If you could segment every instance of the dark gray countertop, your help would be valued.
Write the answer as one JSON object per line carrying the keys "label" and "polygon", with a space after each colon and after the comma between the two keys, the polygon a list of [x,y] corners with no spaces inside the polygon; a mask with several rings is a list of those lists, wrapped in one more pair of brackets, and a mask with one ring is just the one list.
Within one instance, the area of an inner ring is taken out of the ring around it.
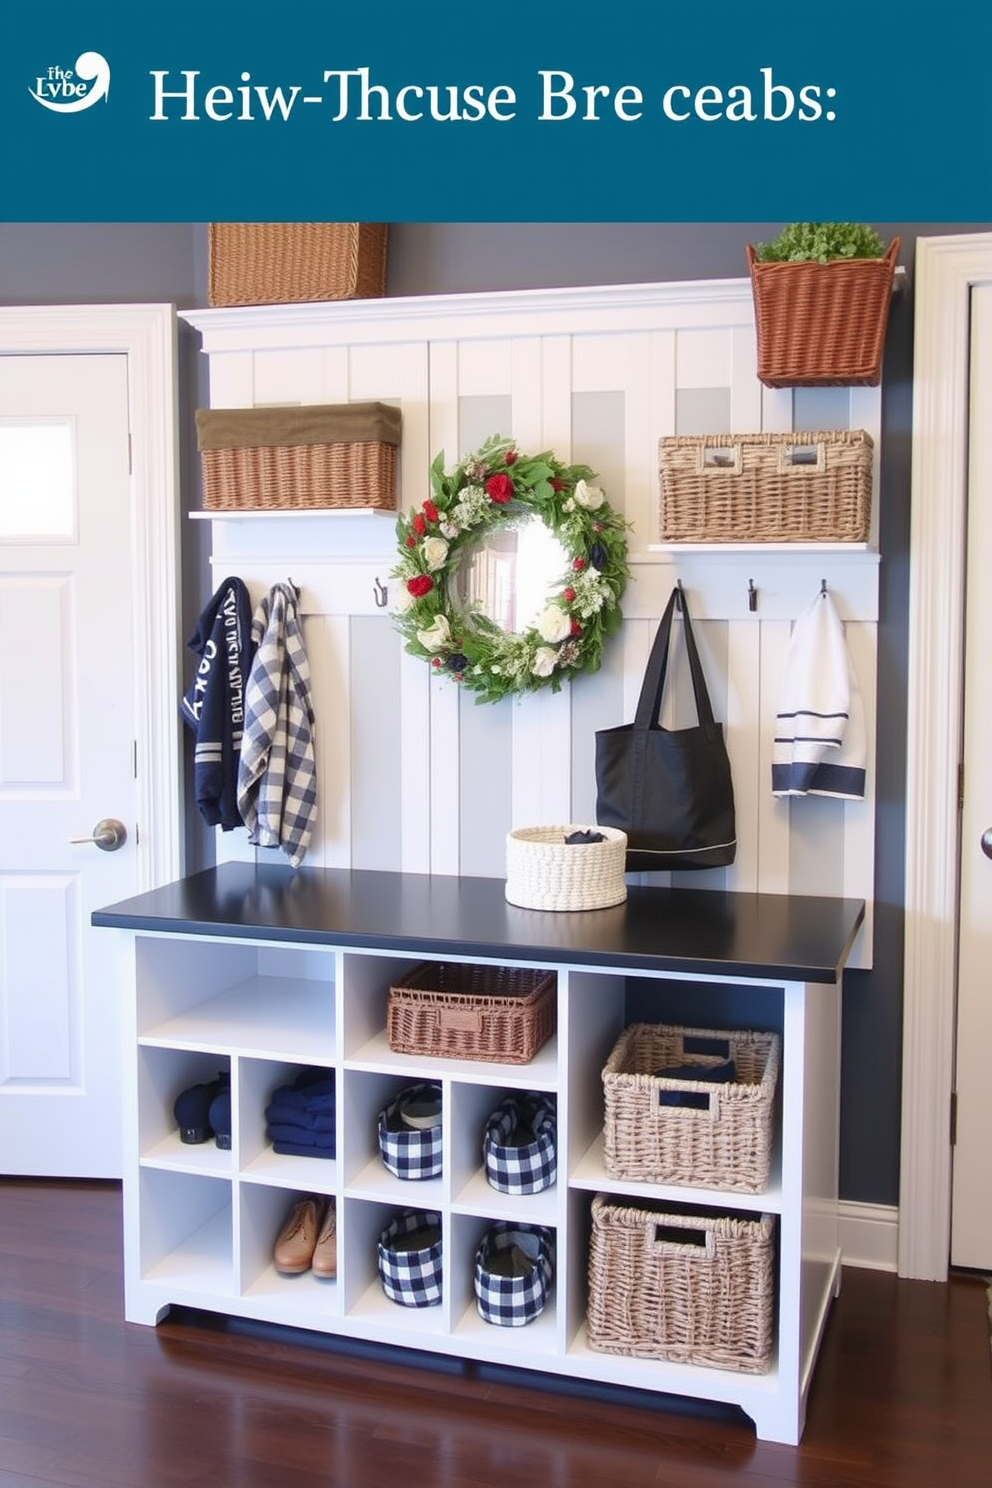
{"label": "dark gray countertop", "polygon": [[93,912],[93,925],[129,930],[168,932],[410,952],[416,955],[450,955],[617,968],[628,972],[659,971],[832,983],[843,967],[864,916],[863,901],[838,898],[631,886],[625,904],[596,911],[555,912],[517,908],[505,902],[503,879],[348,870],[228,863]]}

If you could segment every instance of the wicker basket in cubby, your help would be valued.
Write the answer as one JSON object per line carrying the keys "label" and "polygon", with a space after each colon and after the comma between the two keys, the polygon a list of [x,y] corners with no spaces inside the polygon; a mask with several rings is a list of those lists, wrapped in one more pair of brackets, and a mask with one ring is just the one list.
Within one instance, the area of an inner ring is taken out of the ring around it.
{"label": "wicker basket in cubby", "polygon": [[[610,1175],[622,1179],[758,1193],[767,1189],[773,1143],[775,1098],[780,1059],[779,1037],[775,1033],[700,1029],[638,1022],[626,1028],[616,1043],[602,1072],[605,1113],[605,1165]],[[728,1059],[734,1062],[733,1082],[706,1081],[706,1069]],[[658,1071],[688,1067],[698,1070],[698,1079],[668,1077]]]}
{"label": "wicker basket in cubby", "polygon": [[391,1050],[406,1054],[516,1064],[528,1063],[556,1029],[556,976],[539,969],[516,969],[503,966],[453,963],[427,963],[416,968],[389,988],[387,1007],[387,1037]]}
{"label": "wicker basket in cubby", "polygon": [[865,542],[869,532],[872,487],[873,441],[864,429],[775,433],[664,436],[659,442],[660,537],[663,542],[727,543],[758,542]]}
{"label": "wicker basket in cubby", "polygon": [[769,1371],[773,1350],[775,1307],[774,1260],[775,1221],[772,1215],[748,1216],[718,1213],[705,1209],[678,1212],[642,1201],[621,1202],[598,1194],[593,1200],[589,1264],[588,1345],[593,1350],[758,1374]]}

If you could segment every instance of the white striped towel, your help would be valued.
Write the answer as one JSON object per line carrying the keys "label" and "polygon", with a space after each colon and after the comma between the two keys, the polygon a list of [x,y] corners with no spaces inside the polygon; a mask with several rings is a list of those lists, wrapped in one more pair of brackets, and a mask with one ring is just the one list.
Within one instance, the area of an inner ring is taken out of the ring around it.
{"label": "white striped towel", "polygon": [[245,693],[245,719],[238,775],[238,805],[249,832],[249,841],[255,845],[282,849],[296,868],[309,847],[316,815],[317,798],[314,741],[314,716],[311,702],[309,665],[304,643],[296,592],[290,584],[276,584],[260,602],[253,617],[252,634],[257,648]]}
{"label": "white striped towel", "polygon": [[812,794],[858,799],[864,797],[866,766],[866,736],[863,704],[845,640],[843,626],[828,591],[823,590],[795,623],[787,655],[775,728],[772,762],[772,789],[775,796]]}

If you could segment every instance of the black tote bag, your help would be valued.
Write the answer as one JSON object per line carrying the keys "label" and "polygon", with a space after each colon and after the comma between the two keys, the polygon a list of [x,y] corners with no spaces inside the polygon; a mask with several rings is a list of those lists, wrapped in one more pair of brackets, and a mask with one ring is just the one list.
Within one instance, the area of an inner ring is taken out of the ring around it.
{"label": "black tote bag", "polygon": [[[732,864],[736,850],[735,811],[731,771],[721,725],[715,722],[684,596],[679,587],[674,588],[654,640],[633,723],[596,732],[597,823],[624,830],[628,837],[626,871],[711,868]],[[673,617],[677,603],[681,604],[685,640],[698,719],[697,727],[665,730],[658,721],[667,674]]]}

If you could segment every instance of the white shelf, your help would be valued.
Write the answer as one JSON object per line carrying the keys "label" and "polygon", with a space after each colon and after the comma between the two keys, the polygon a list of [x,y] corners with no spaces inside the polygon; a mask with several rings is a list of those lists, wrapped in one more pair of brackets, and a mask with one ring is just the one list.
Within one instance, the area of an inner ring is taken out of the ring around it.
{"label": "white shelf", "polygon": [[310,1065],[333,1064],[336,1053],[333,1011],[333,985],[329,982],[273,976],[252,977],[138,1035],[141,1045],[240,1055],[263,1055]]}
{"label": "white shelf", "polygon": [[242,1170],[242,1179],[256,1184],[305,1192],[330,1193],[336,1190],[338,1174],[337,1157],[305,1157],[292,1154],[277,1153],[269,1147],[258,1156],[245,1164]]}
{"label": "white shelf", "polygon": [[383,1030],[365,1043],[346,1060],[348,1069],[376,1071],[400,1075],[413,1081],[439,1078],[445,1076],[467,1083],[511,1089],[555,1089],[558,1076],[558,1040],[553,1035],[527,1064],[522,1065],[396,1053],[390,1049],[386,1032]]}
{"label": "white shelf", "polygon": [[686,1204],[761,1213],[779,1214],[782,1210],[782,1198],[780,1154],[774,1154],[769,1186],[757,1195],[736,1190],[643,1182],[615,1178],[608,1174],[605,1164],[603,1134],[599,1133],[584,1155],[577,1162],[569,1177],[569,1186],[594,1192],[604,1192],[648,1199],[659,1203]]}
{"label": "white shelf", "polygon": [[304,507],[305,508],[194,510],[189,512],[188,517],[192,520],[226,521],[291,520],[302,518],[324,517],[345,518],[363,517],[386,518],[394,522],[398,514],[396,510],[367,507],[355,508],[336,508]]}

